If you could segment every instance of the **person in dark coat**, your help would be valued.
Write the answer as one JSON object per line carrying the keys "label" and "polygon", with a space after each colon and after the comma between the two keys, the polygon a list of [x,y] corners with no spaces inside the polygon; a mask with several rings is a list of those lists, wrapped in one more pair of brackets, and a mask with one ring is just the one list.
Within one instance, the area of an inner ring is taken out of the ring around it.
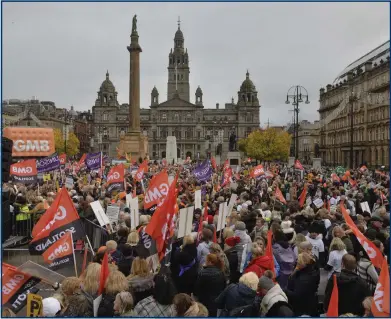
{"label": "person in dark coat", "polygon": [[218,296],[222,293],[226,286],[226,282],[225,277],[222,270],[223,268],[223,262],[217,255],[213,254],[208,254],[206,258],[206,264],[199,274],[196,282],[195,287],[194,295],[198,298],[199,302],[203,304],[207,308],[210,317],[216,317],[217,313],[217,306],[215,301]]}
{"label": "person in dark coat", "polygon": [[[372,295],[367,283],[356,273],[357,263],[354,256],[347,254],[342,257],[342,269],[340,274],[336,274],[339,295],[338,310],[340,315],[348,313],[352,313],[358,316],[364,316],[364,309],[362,303],[365,298]],[[326,287],[324,301],[324,306],[325,312],[327,312],[333,289],[333,277],[330,277]]]}
{"label": "person in dark coat", "polygon": [[239,250],[238,250],[237,246],[240,242],[240,238],[235,236],[236,237],[230,237],[225,240],[225,242],[226,246],[230,247],[229,249],[225,251],[225,254],[229,262],[230,272],[230,283],[238,283],[241,275],[238,269],[239,269],[238,260],[238,254]]}
{"label": "person in dark coat", "polygon": [[320,280],[320,271],[314,256],[304,251],[303,253],[299,254],[296,268],[289,278],[287,288],[285,292],[296,316],[306,315],[313,316],[317,316],[318,312],[318,298],[317,293]]}
{"label": "person in dark coat", "polygon": [[218,311],[218,316],[231,316],[230,311],[236,308],[244,306],[253,304],[254,300],[257,295],[258,284],[259,278],[254,272],[250,272],[241,276],[238,284],[231,284],[220,294],[216,300],[217,308],[221,311]]}
{"label": "person in dark coat", "polygon": [[191,295],[194,290],[194,286],[197,279],[198,273],[197,250],[196,245],[192,236],[185,236],[183,240],[183,244],[174,254],[171,265],[172,277],[176,286],[178,293],[185,293]]}

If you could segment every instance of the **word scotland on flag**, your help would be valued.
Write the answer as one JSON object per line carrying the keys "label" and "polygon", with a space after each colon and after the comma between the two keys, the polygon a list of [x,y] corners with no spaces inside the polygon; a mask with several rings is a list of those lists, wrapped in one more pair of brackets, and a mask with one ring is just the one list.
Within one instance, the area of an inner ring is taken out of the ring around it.
{"label": "word scotland on flag", "polygon": [[67,232],[63,237],[48,248],[43,254],[44,261],[47,263],[49,268],[53,270],[69,264],[74,262],[73,257],[73,245],[71,232]]}
{"label": "word scotland on flag", "polygon": [[196,177],[198,181],[206,181],[210,179],[212,175],[213,171],[212,167],[209,160],[206,160],[197,167],[195,169],[193,173],[195,177]]}
{"label": "word scotland on flag", "polygon": [[85,160],[85,163],[88,169],[93,170],[100,169],[101,167],[101,153],[99,152],[97,153],[88,153]]}
{"label": "word scotland on flag", "polygon": [[13,181],[16,183],[29,184],[35,184],[37,181],[37,164],[35,159],[31,159],[22,162],[11,165],[10,174],[12,175]]}
{"label": "word scotland on flag", "polygon": [[54,153],[53,155],[46,157],[40,160],[37,160],[37,167],[38,173],[42,173],[52,171],[60,168],[60,159],[57,153]]}
{"label": "word scotland on flag", "polygon": [[50,246],[56,242],[69,231],[72,231],[74,240],[80,239],[85,236],[85,233],[81,221],[71,198],[70,197],[66,188],[62,188],[53,203],[39,220],[32,230],[32,236],[33,238],[29,245],[30,254],[41,254],[47,250]]}

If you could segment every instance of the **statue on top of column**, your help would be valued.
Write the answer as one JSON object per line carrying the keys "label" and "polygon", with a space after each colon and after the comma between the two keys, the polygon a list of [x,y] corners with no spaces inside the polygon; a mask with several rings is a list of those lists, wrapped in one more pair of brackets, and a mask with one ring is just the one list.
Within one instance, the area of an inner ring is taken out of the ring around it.
{"label": "statue on top of column", "polygon": [[132,22],[132,33],[137,33],[137,15],[134,15]]}

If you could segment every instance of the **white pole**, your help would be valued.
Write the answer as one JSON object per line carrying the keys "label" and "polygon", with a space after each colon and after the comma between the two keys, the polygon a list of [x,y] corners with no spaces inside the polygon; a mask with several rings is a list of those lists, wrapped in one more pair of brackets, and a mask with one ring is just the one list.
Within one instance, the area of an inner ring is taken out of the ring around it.
{"label": "white pole", "polygon": [[86,238],[91,250],[92,255],[95,256],[95,254],[92,246],[88,236],[86,234]]}
{"label": "white pole", "polygon": [[71,233],[72,247],[73,256],[74,262],[75,274],[77,278],[78,276],[78,275],[76,263],[75,253],[74,249],[73,236],[72,231],[69,233]]}

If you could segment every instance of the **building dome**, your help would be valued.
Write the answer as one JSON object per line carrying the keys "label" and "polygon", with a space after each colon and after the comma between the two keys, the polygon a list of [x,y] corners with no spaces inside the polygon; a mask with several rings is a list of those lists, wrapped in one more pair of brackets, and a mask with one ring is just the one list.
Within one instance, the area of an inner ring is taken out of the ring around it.
{"label": "building dome", "polygon": [[154,94],[158,94],[158,91],[155,85],[154,88],[153,88],[151,93]]}
{"label": "building dome", "polygon": [[184,41],[184,36],[182,32],[178,26],[178,29],[175,34],[174,40],[180,40]]}
{"label": "building dome", "polygon": [[256,90],[255,86],[251,80],[250,80],[249,76],[249,72],[247,71],[246,75],[246,79],[243,81],[241,86],[240,89],[241,92],[255,92]]}
{"label": "building dome", "polygon": [[110,80],[108,70],[106,74],[106,78],[102,83],[100,89],[101,91],[108,92],[114,92],[115,90],[115,88],[113,84]]}
{"label": "building dome", "polygon": [[196,90],[196,94],[198,95],[202,94],[202,90],[199,85],[198,88]]}

